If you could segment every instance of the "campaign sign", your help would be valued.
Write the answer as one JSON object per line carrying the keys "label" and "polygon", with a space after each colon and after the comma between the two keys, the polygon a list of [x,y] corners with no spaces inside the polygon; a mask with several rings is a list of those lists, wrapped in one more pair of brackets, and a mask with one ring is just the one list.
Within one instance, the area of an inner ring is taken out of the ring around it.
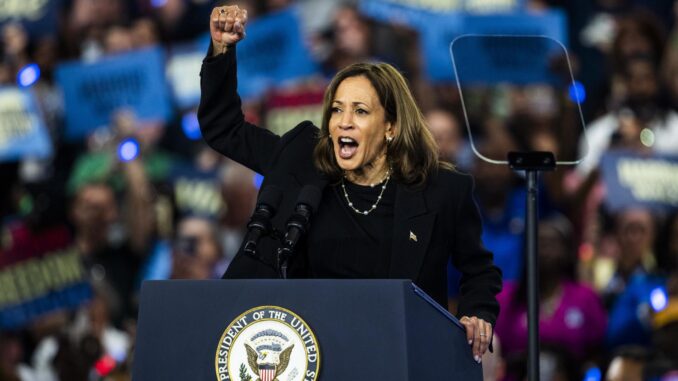
{"label": "campaign sign", "polygon": [[164,64],[164,53],[159,47],[155,47],[107,57],[93,63],[77,62],[66,63],[58,66],[56,72],[56,79],[64,93],[66,116],[66,139],[76,140],[84,137],[95,128],[109,125],[111,114],[120,109],[128,109],[133,111],[139,120],[168,120],[171,115],[171,105],[169,99],[169,90],[166,82]]}
{"label": "campaign sign", "polygon": [[290,8],[255,20],[247,26],[247,37],[237,45],[238,54],[238,92],[245,99],[260,96],[270,87],[277,86],[293,80],[315,74],[319,72],[306,47],[299,27],[300,21],[294,8]]}
{"label": "campaign sign", "polygon": [[176,163],[173,167],[170,176],[173,188],[175,206],[178,214],[182,216],[199,216],[216,219],[226,210],[221,193],[221,186],[218,175],[215,170],[206,172],[200,171],[191,165],[184,163]]}
{"label": "campaign sign", "polygon": [[201,50],[201,42],[177,46],[173,46],[168,58],[166,71],[168,79],[172,88],[175,103],[182,109],[187,109],[197,105],[200,100],[200,73],[201,67],[207,48]]}
{"label": "campaign sign", "polygon": [[607,194],[604,203],[610,211],[618,211],[628,207],[639,206],[646,207],[659,212],[674,210],[678,208],[678,155],[655,155],[649,156],[623,151],[609,151],[602,156],[600,166]]}
{"label": "campaign sign", "polygon": [[54,35],[57,29],[58,11],[61,4],[61,0],[0,0],[0,29],[7,23],[18,22],[24,27],[30,36],[34,38],[38,37]]}
{"label": "campaign sign", "polygon": [[17,329],[44,315],[58,310],[76,308],[91,298],[92,294],[91,288],[87,280],[87,274],[81,262],[80,256],[70,242],[66,228],[54,228],[38,233],[33,233],[24,226],[10,228],[8,232],[3,232],[12,241],[11,246],[2,253],[3,259],[0,263],[0,330]]}
{"label": "campaign sign", "polygon": [[[421,29],[421,35],[427,74],[430,80],[447,82],[455,80],[450,54],[450,45],[458,36],[466,35],[542,36],[554,41],[553,46],[567,45],[566,17],[564,13],[558,10],[552,10],[536,14],[521,13],[482,15],[441,14],[430,17]],[[517,77],[504,79],[525,83],[528,75],[530,81],[540,82],[549,80],[540,75],[546,73],[544,61],[548,56],[549,51],[535,47],[533,41],[526,46],[520,46],[516,49],[502,50],[501,46],[490,46],[480,43],[475,46],[467,46],[468,51],[465,55],[474,54],[487,56],[487,49],[494,49],[499,55],[493,53],[492,56],[508,56],[512,59],[519,59],[521,63],[528,66],[521,70],[512,71]],[[493,80],[493,70],[501,70],[504,62],[486,61],[478,65],[476,70],[467,72],[470,78],[480,78],[485,82]],[[540,68],[537,75],[525,74],[535,68]],[[461,59],[472,63],[473,57],[465,56]]]}
{"label": "campaign sign", "polygon": [[25,157],[32,157],[43,158],[52,155],[52,145],[41,115],[38,111],[33,95],[29,90],[24,90],[14,87],[1,87],[0,92],[0,161],[20,160]]}
{"label": "campaign sign", "polygon": [[432,15],[443,13],[447,15],[458,13],[493,13],[516,12],[523,8],[525,0],[458,0],[454,1],[444,0],[367,0],[360,2],[359,8],[362,13],[376,20],[387,23],[403,24],[418,29],[424,26]]}
{"label": "campaign sign", "polygon": [[436,14],[435,10],[413,6],[403,1],[375,0],[364,1],[359,3],[359,9],[361,13],[375,20],[389,24],[405,25],[415,29],[420,29],[430,17],[434,17]]}

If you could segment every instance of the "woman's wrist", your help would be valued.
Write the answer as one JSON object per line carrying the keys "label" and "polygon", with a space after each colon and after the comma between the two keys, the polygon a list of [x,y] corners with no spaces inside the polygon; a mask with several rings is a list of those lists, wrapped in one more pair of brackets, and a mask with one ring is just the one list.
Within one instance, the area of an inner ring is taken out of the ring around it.
{"label": "woman's wrist", "polygon": [[225,54],[228,50],[228,44],[223,43],[219,43],[215,41],[212,41],[213,46],[212,57],[213,57],[217,56],[221,54]]}

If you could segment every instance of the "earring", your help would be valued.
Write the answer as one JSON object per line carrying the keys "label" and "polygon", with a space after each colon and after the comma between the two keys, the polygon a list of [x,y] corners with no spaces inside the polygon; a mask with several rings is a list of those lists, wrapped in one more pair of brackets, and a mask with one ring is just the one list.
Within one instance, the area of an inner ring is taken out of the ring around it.
{"label": "earring", "polygon": [[386,139],[387,144],[390,144],[392,142],[393,138],[392,136],[387,136]]}

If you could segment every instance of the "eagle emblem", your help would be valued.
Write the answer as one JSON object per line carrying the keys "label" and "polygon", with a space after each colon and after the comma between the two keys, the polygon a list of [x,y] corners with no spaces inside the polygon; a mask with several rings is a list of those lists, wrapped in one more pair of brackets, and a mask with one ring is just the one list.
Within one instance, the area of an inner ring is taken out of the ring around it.
{"label": "eagle emblem", "polygon": [[278,306],[267,305],[253,308],[236,317],[224,330],[219,340],[214,360],[216,381],[317,381],[320,370],[320,355],[318,342],[312,330],[304,320],[292,311]]}
{"label": "eagle emblem", "polygon": [[253,373],[260,377],[255,381],[280,381],[277,377],[285,372],[289,364],[294,344],[282,348],[289,341],[286,336],[279,332],[274,330],[269,329],[258,333],[252,337],[251,344],[246,343],[247,361],[249,366]]}

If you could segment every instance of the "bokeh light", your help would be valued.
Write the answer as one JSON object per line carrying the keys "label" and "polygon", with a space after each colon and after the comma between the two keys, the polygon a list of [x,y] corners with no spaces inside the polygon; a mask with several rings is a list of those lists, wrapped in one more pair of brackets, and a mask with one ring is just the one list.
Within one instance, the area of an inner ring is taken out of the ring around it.
{"label": "bokeh light", "polygon": [[129,138],[124,140],[119,144],[118,151],[118,156],[121,161],[126,162],[133,160],[138,156],[139,152],[139,145],[137,141],[133,138]]}
{"label": "bokeh light", "polygon": [[190,112],[185,114],[182,118],[182,122],[181,123],[184,134],[188,139],[193,140],[198,140],[202,138],[199,123],[197,118],[197,114],[194,112]]}
{"label": "bokeh light", "polygon": [[569,88],[568,93],[569,91],[569,97],[572,102],[579,104],[583,103],[586,99],[586,92],[585,88],[582,83],[577,81],[573,81]]}
{"label": "bokeh light", "polygon": [[657,287],[651,291],[650,296],[650,304],[654,311],[657,312],[662,310],[666,308],[668,304],[668,299],[666,291],[661,287]]}
{"label": "bokeh light", "polygon": [[600,381],[602,377],[602,373],[600,369],[596,367],[592,367],[587,370],[584,376],[584,381]]}
{"label": "bokeh light", "polygon": [[39,80],[40,76],[40,69],[38,65],[33,63],[27,65],[20,69],[17,75],[17,83],[20,87],[25,88],[31,86]]}

